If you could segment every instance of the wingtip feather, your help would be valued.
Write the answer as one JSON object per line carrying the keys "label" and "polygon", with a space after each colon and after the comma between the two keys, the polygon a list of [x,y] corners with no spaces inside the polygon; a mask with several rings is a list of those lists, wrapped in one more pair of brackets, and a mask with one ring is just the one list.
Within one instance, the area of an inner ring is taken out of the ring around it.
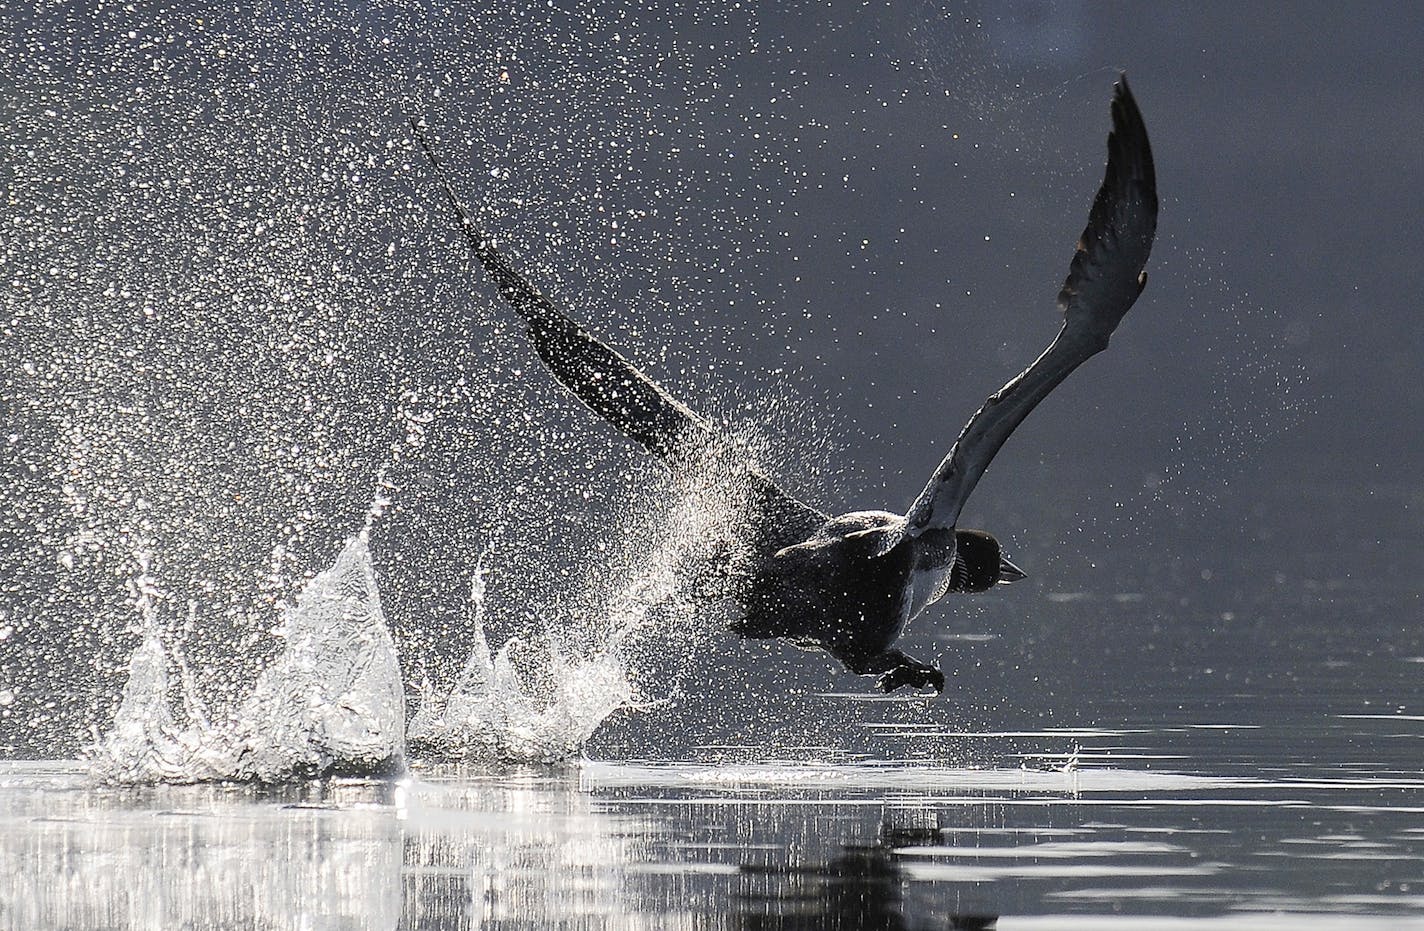
{"label": "wingtip feather", "polygon": [[[1145,264],[1155,232],[1158,203],[1152,154],[1143,118],[1123,71],[1115,84],[1110,108],[1112,126],[1107,139],[1108,159],[1102,184],[1090,212],[1089,223],[1078,241],[1068,277],[1058,295],[1059,310],[1066,313],[1085,290],[1099,290],[1107,284],[1098,277],[1107,270],[1100,266],[1114,253],[1123,249],[1137,253]],[[1127,303],[1142,291],[1146,278],[1134,275],[1132,281],[1138,286]],[[1124,237],[1141,239],[1135,248]],[[1107,315],[1120,318],[1128,307],[1122,306],[1119,313]],[[1104,321],[1115,327],[1116,319]]]}

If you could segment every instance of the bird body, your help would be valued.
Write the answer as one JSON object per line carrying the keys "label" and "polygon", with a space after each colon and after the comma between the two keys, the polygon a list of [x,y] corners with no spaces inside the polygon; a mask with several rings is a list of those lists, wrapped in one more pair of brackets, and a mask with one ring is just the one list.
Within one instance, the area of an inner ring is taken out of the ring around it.
{"label": "bird body", "polygon": [[[596,413],[678,473],[694,473],[736,489],[741,499],[743,558],[736,560],[731,589],[742,610],[731,630],[747,638],[777,638],[826,650],[856,674],[879,674],[878,685],[887,692],[903,686],[943,688],[940,669],[909,657],[894,646],[911,620],[949,593],[975,593],[1025,577],[990,534],[956,526],[965,501],[1014,428],[1081,363],[1105,348],[1116,327],[1146,285],[1145,265],[1155,236],[1157,203],[1152,157],[1141,115],[1123,77],[1115,87],[1107,168],[1058,300],[1065,320],[1058,335],[1032,365],[988,398],[975,414],[905,515],[869,509],[831,516],[785,492],[710,424],[563,312],[519,274],[476,223],[447,182],[443,185],[475,254],[504,297],[527,324],[534,348],[556,379]],[[417,136],[437,171],[440,166],[416,127]]]}

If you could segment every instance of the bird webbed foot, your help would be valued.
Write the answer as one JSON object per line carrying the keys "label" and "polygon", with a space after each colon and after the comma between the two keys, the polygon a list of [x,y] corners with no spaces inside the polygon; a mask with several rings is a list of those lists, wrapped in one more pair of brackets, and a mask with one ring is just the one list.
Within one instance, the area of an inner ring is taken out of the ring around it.
{"label": "bird webbed foot", "polygon": [[846,664],[857,674],[881,673],[875,683],[882,692],[890,693],[902,687],[931,688],[937,693],[942,693],[945,682],[944,673],[938,668],[910,658],[898,649],[890,649],[866,661]]}
{"label": "bird webbed foot", "polygon": [[886,693],[890,693],[902,687],[909,686],[915,688],[932,688],[937,695],[943,692],[945,681],[944,674],[939,668],[915,661],[911,661],[895,667],[879,676],[876,682],[877,688]]}

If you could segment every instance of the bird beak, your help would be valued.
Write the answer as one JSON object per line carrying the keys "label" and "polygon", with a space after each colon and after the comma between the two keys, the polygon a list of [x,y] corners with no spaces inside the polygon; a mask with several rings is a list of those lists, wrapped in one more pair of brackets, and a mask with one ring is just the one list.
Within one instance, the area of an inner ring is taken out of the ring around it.
{"label": "bird beak", "polygon": [[1008,559],[1001,556],[999,567],[999,575],[998,582],[1001,584],[1011,583],[1027,577],[1027,574]]}

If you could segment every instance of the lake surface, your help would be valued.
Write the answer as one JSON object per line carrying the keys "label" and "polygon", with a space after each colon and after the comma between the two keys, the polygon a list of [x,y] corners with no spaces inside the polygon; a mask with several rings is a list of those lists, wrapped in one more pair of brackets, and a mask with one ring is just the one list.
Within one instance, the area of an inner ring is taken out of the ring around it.
{"label": "lake surface", "polygon": [[[1168,917],[1202,927],[1424,928],[1424,780],[1418,766],[1424,716],[1391,714],[1321,714],[1311,728],[1254,724],[1244,701],[1212,703],[1210,717],[1150,704],[1123,712],[1123,726],[942,734],[964,753],[998,762],[976,768],[871,760],[646,763],[585,761],[562,768],[421,766],[396,783],[330,780],[275,787],[223,786],[96,787],[78,764],[12,761],[0,764],[0,926],[11,928],[918,928],[1171,927]],[[749,759],[751,747],[720,752]],[[1397,663],[1417,675],[1420,659]],[[858,704],[889,709],[908,701]]]}
{"label": "lake surface", "polygon": [[1424,648],[1412,588],[1417,549],[1399,545],[1375,561],[1379,576],[1358,581],[1321,554],[1284,561],[1268,547],[1210,553],[1211,578],[1146,552],[1113,558],[1110,584],[1066,590],[1035,580],[920,626],[910,644],[954,672],[944,696],[877,695],[868,681],[833,672],[817,654],[725,638],[701,657],[673,702],[605,721],[579,761],[560,767],[478,767],[415,761],[410,777],[395,781],[317,781],[288,785],[98,786],[78,762],[0,761],[0,928],[1006,928],[1383,928],[1424,927]]}
{"label": "lake surface", "polygon": [[565,770],[429,771],[395,784],[335,781],[270,789],[218,786],[96,790],[70,765],[8,763],[4,769],[0,920],[14,928],[461,928],[466,927],[877,928],[1020,926],[1159,927],[1162,915],[1218,920],[1242,927],[1423,927],[1421,780],[1397,774],[1337,772],[1317,778],[1210,777],[1131,769],[937,769],[871,765],[645,766],[593,763]]}

